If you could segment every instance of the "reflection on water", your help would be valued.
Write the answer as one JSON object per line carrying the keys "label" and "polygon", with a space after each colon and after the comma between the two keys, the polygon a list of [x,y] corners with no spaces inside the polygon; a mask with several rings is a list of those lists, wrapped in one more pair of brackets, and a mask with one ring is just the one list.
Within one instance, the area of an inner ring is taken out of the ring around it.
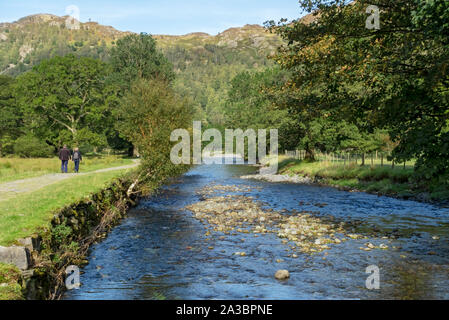
{"label": "reflection on water", "polygon": [[[197,167],[163,189],[161,193],[145,200],[117,227],[111,232],[107,239],[92,248],[89,263],[83,270],[81,289],[68,292],[65,299],[445,299],[449,298],[449,248],[448,243],[449,211],[432,205],[360,193],[351,193],[323,187],[242,180],[237,177],[256,171],[255,167],[210,165]],[[348,222],[354,232],[366,234],[370,239],[349,240],[338,245],[332,245],[330,250],[313,255],[297,253],[298,258],[292,258],[288,244],[284,244],[275,234],[267,234],[256,237],[252,234],[232,233],[228,235],[217,233],[206,235],[206,227],[192,216],[191,212],[183,210],[185,206],[200,201],[196,191],[211,183],[226,185],[247,185],[258,187],[244,194],[264,202],[268,207],[278,210],[314,211],[319,216],[332,216],[336,219]],[[370,264],[379,266],[381,274],[380,290],[365,289],[366,269]],[[280,282],[274,279],[274,273],[280,269],[290,270],[290,280]],[[388,244],[389,250],[359,250],[368,241],[375,245]],[[233,253],[245,251],[247,256],[237,256]]]}

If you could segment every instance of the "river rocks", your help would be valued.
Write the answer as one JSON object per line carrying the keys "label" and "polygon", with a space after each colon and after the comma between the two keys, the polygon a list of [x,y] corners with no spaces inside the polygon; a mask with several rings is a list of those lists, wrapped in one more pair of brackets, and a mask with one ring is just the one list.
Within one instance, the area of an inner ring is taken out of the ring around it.
{"label": "river rocks", "polygon": [[389,248],[388,246],[384,244],[380,244],[379,246],[375,246],[374,244],[370,243],[366,243],[365,246],[367,247],[360,247],[360,249],[366,251],[370,251],[374,249],[380,249],[385,250]]}
{"label": "river rocks", "polygon": [[24,247],[13,246],[13,247],[0,247],[0,262],[7,264],[11,264],[17,267],[22,270],[27,270],[30,265],[30,257],[28,249]]}
{"label": "river rocks", "polygon": [[[343,241],[335,237],[336,233],[345,236],[344,224],[335,222],[331,219],[326,219],[314,216],[309,212],[302,212],[282,210],[278,211],[263,208],[263,203],[256,201],[250,196],[236,195],[214,196],[215,191],[230,190],[240,192],[247,190],[246,186],[209,186],[197,192],[202,196],[201,201],[186,207],[186,209],[192,211],[195,217],[203,223],[212,227],[214,232],[221,232],[225,234],[236,233],[249,233],[260,234],[273,233],[283,240],[284,244],[293,241],[297,249],[306,253],[317,253],[329,249],[329,244],[339,244]],[[363,236],[353,234],[347,236],[357,239]]]}
{"label": "river rocks", "polygon": [[262,174],[248,175],[239,177],[242,179],[252,179],[266,181],[270,182],[287,183],[296,183],[311,184],[315,182],[311,179],[312,178],[295,175],[291,176],[287,175],[273,174],[266,174],[260,173]]}
{"label": "river rocks", "polygon": [[278,270],[275,274],[275,278],[278,280],[285,280],[289,278],[290,276],[289,271],[287,270]]}

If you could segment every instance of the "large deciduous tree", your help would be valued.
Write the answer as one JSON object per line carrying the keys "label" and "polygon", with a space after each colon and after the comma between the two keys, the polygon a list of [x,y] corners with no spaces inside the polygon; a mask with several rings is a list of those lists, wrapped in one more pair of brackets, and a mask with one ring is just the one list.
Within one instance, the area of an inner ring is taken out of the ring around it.
{"label": "large deciduous tree", "polygon": [[18,77],[17,90],[17,98],[23,110],[25,125],[37,135],[56,145],[64,143],[88,143],[95,146],[105,145],[105,138],[104,134],[106,118],[108,114],[108,107],[107,100],[110,93],[105,81],[107,74],[107,65],[100,61],[89,58],[79,58],[72,55],[57,57],[44,61],[30,71]]}

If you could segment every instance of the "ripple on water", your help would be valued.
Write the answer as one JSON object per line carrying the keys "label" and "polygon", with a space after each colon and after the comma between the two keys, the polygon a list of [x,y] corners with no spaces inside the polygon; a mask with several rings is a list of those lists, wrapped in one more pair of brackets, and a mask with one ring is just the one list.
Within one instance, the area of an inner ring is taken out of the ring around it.
{"label": "ripple on water", "polygon": [[[351,193],[330,188],[306,185],[282,184],[238,179],[255,171],[254,166],[198,166],[171,184],[163,188],[162,192],[141,202],[104,241],[92,247],[89,263],[83,270],[81,289],[68,292],[64,299],[396,299],[405,298],[449,299],[448,245],[449,211],[427,204],[361,193]],[[285,243],[275,234],[231,233],[227,235],[214,232],[207,236],[208,225],[195,219],[192,213],[182,208],[202,200],[196,192],[211,183],[234,186],[249,186],[253,188],[243,193],[265,203],[265,209],[286,210],[284,214],[306,211],[315,212],[317,216],[331,216],[339,221],[354,222],[352,229],[365,235],[367,239],[351,239],[315,255],[290,250],[292,243]],[[365,288],[366,267],[374,264],[381,268],[381,289],[372,291]],[[385,242],[390,249],[365,251],[359,249],[368,242],[376,246]],[[274,273],[280,269],[290,270],[290,278],[285,281],[275,280]],[[246,256],[236,256],[235,252],[245,252]],[[432,239],[437,234],[440,240]],[[298,258],[291,257],[294,251]]]}

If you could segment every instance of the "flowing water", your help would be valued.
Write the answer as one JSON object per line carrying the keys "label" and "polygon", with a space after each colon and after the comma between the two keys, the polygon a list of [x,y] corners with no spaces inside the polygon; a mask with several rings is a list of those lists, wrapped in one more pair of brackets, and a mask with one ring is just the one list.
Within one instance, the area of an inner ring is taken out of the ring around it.
{"label": "flowing water", "polygon": [[[432,205],[361,193],[353,193],[324,187],[296,184],[274,183],[240,179],[239,176],[255,173],[256,167],[247,166],[204,165],[197,167],[163,188],[158,195],[143,200],[108,236],[104,241],[93,246],[90,253],[89,262],[82,270],[80,289],[67,292],[64,299],[449,299],[449,210]],[[288,214],[292,211],[309,211],[318,217],[332,217],[338,221],[346,221],[350,231],[365,235],[369,239],[350,239],[340,244],[331,245],[329,250],[314,254],[296,252],[297,258],[292,257],[291,248],[274,233],[263,234],[256,237],[253,233],[206,233],[207,227],[184,207],[202,200],[197,191],[212,183],[221,185],[252,186],[243,194],[264,202],[266,207]],[[365,283],[368,275],[365,268],[374,264],[380,268],[380,290],[368,290]],[[283,281],[275,280],[274,275],[279,268],[289,270],[291,278]],[[367,243],[388,245],[388,250],[360,250]],[[236,256],[235,252],[246,252],[246,256]]]}

